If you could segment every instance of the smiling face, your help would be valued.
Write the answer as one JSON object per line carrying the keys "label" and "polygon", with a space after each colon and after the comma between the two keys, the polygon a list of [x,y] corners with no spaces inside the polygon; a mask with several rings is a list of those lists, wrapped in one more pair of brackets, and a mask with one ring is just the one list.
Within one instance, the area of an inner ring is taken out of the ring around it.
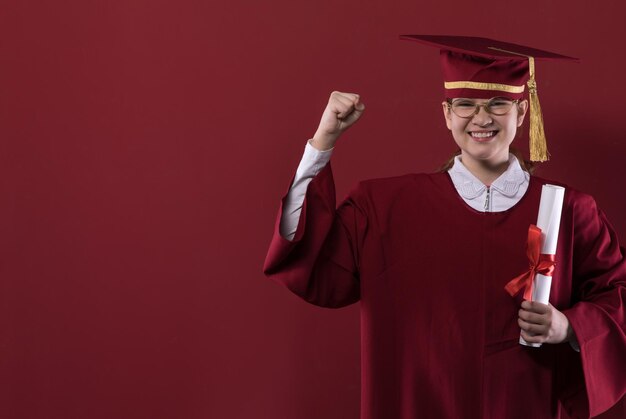
{"label": "smiling face", "polygon": [[[451,130],[454,139],[461,150],[461,158],[464,163],[485,165],[494,167],[508,161],[509,146],[515,137],[518,128],[522,125],[528,106],[528,101],[524,100],[513,106],[510,111],[504,115],[496,115],[487,113],[484,107],[480,107],[479,112],[469,118],[461,118],[453,112],[447,102],[442,103],[447,127]],[[467,101],[485,105],[490,99],[467,99]]]}

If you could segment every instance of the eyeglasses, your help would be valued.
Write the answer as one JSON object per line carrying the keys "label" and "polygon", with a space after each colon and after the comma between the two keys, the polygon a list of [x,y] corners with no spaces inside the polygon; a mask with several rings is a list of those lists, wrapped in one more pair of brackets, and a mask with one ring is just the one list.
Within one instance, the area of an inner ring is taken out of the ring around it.
{"label": "eyeglasses", "polygon": [[461,99],[447,99],[448,107],[456,115],[462,118],[471,118],[480,112],[480,108],[484,106],[486,113],[498,116],[507,114],[512,109],[513,105],[519,103],[519,100],[511,100],[504,98],[493,98],[484,104],[479,104],[469,99],[459,98]]}

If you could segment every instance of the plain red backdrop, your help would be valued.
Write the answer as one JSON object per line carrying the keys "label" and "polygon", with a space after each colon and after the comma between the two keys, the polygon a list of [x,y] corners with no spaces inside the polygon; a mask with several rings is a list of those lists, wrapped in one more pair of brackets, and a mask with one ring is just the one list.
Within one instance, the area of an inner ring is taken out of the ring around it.
{"label": "plain red backdrop", "polygon": [[[339,199],[358,179],[434,170],[455,149],[439,110],[442,93],[437,50],[397,39],[405,33],[458,34],[492,37],[580,57],[581,64],[539,63],[537,73],[552,159],[538,172],[593,194],[626,242],[624,139],[625,14],[621,1],[446,2],[319,1],[155,0],[91,1],[3,1],[0,24],[0,417],[9,419],[34,418],[357,418],[359,393],[359,337],[358,304],[338,311],[311,307],[262,276],[261,269],[279,201],[297,165],[306,140],[313,134],[331,90],[359,92],[368,108],[362,120],[342,140],[333,157]],[[620,405],[607,418],[625,417],[626,410]]]}

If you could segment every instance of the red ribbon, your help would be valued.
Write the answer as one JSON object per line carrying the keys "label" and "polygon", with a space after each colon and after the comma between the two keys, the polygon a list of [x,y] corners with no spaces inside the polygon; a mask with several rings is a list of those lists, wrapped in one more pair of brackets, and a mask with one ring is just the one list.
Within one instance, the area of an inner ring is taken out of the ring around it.
{"label": "red ribbon", "polygon": [[528,300],[532,300],[533,280],[537,273],[547,276],[552,276],[556,262],[555,255],[541,254],[541,229],[536,226],[531,224],[528,231],[527,250],[527,255],[530,265],[529,270],[513,279],[504,288],[512,297],[521,289],[525,287],[524,295],[524,299]]}

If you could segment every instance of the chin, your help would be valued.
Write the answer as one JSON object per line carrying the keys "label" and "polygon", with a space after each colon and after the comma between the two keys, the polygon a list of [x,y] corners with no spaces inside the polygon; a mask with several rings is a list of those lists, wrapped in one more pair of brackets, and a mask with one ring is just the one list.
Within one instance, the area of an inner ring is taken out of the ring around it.
{"label": "chin", "polygon": [[508,148],[504,149],[500,148],[496,149],[485,149],[485,147],[481,147],[484,149],[478,150],[473,148],[463,150],[464,154],[473,159],[478,161],[487,162],[496,160],[500,160],[500,158],[508,160],[508,156],[509,152]]}

